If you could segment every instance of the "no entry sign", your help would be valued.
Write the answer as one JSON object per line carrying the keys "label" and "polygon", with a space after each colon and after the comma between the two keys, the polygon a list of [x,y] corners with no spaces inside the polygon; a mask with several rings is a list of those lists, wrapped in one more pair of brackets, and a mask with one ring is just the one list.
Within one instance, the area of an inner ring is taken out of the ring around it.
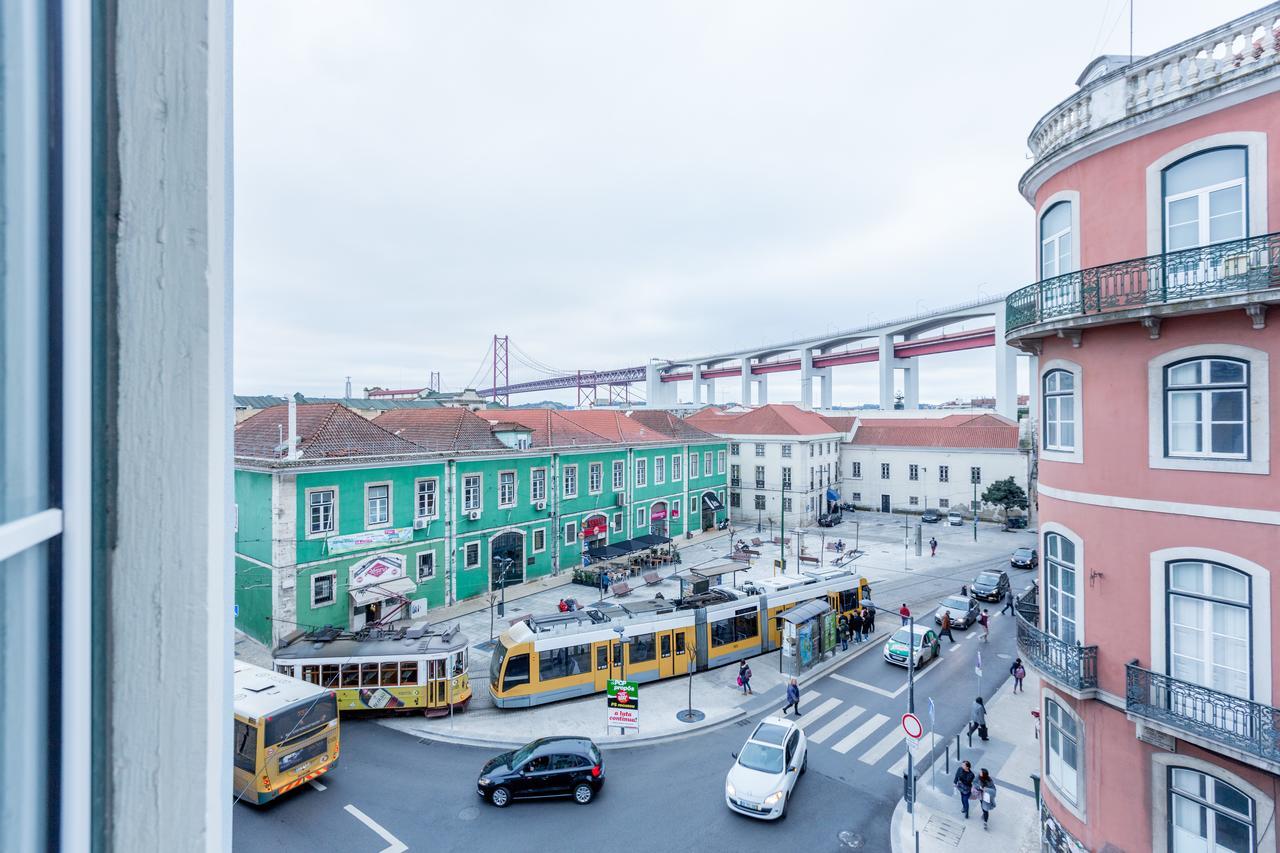
{"label": "no entry sign", "polygon": [[902,715],[902,726],[907,736],[915,740],[919,740],[923,734],[923,727],[921,722],[915,714],[911,713],[907,713]]}

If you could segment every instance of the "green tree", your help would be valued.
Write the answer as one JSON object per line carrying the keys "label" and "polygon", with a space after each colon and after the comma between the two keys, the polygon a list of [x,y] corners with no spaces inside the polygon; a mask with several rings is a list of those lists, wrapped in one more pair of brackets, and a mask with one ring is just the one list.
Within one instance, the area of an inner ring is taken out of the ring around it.
{"label": "green tree", "polygon": [[1028,504],[1026,492],[1011,477],[993,482],[982,494],[982,501],[988,504],[994,504],[1002,507],[1007,518],[1010,509],[1015,508],[1026,511]]}

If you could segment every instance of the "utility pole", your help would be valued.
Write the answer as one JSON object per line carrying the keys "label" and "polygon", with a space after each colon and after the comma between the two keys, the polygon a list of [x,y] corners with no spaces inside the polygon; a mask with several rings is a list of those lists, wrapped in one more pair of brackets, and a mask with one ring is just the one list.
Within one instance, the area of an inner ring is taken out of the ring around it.
{"label": "utility pole", "polygon": [[785,550],[786,546],[785,525],[786,484],[784,480],[782,485],[781,496],[780,535],[781,561],[783,574],[786,575],[786,563]]}
{"label": "utility pole", "polygon": [[977,485],[977,480],[971,474],[971,479],[973,487],[973,499],[972,503],[973,519],[973,538],[976,543],[978,536],[978,510]]}
{"label": "utility pole", "polygon": [[[912,818],[912,835],[915,840],[917,851],[919,843],[915,819],[917,803],[914,769],[914,759],[912,751],[911,737],[904,738],[907,755],[907,792],[910,798],[910,811]],[[914,665],[916,650],[915,616],[911,615],[909,624],[910,632],[908,653],[908,690],[907,711],[910,715],[915,713],[914,696]]]}

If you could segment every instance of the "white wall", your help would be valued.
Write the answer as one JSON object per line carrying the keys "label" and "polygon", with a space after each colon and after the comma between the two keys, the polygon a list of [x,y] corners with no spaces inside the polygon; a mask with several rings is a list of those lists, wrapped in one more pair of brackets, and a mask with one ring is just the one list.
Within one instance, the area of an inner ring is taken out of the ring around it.
{"label": "white wall", "polygon": [[[809,436],[725,436],[730,443],[729,470],[731,478],[734,464],[740,467],[741,486],[735,489],[731,482],[730,492],[740,493],[741,506],[730,506],[732,520],[745,524],[755,524],[758,520],[780,522],[783,508],[781,490],[784,467],[791,467],[791,486],[787,492],[792,508],[786,513],[787,525],[812,523],[825,508],[822,498],[826,490],[826,480],[815,471],[813,485],[810,489],[810,467],[831,465],[830,475],[833,488],[839,476],[839,449],[843,434],[833,433]],[[765,489],[756,489],[755,469],[758,464],[765,467]],[[765,495],[765,508],[759,511],[755,506],[755,497],[758,493]],[[755,456],[756,443],[764,445],[764,458]],[[783,446],[788,444],[792,447],[792,457],[783,457]],[[739,456],[732,456],[732,443],[739,443]],[[810,457],[809,445],[814,447],[814,455]]]}
{"label": "white wall", "polygon": [[[1017,484],[1026,490],[1028,472],[1027,453],[1016,450],[914,447],[908,448],[876,447],[842,444],[840,489],[842,498],[878,510],[884,494],[889,494],[891,509],[921,512],[928,507],[941,509],[940,500],[947,500],[952,508],[967,510],[973,495],[973,487],[970,483],[970,467],[981,467],[981,482],[978,487],[978,497],[992,482],[1012,476]],[[940,466],[949,467],[949,483],[938,482]],[[910,481],[909,472],[912,463],[921,467],[918,481]],[[890,464],[890,479],[881,479],[881,463]],[[852,477],[852,464],[856,461],[861,463],[861,478]],[[911,504],[913,496],[918,503]]]}

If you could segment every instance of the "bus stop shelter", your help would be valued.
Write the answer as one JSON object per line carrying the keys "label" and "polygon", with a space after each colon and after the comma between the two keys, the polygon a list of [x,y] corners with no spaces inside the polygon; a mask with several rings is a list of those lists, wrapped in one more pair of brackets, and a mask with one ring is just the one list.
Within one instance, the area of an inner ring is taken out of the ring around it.
{"label": "bus stop shelter", "polygon": [[796,674],[820,661],[829,653],[834,654],[837,645],[836,628],[836,615],[826,600],[812,600],[779,614],[782,632],[780,671],[786,671],[788,659],[791,673]]}

